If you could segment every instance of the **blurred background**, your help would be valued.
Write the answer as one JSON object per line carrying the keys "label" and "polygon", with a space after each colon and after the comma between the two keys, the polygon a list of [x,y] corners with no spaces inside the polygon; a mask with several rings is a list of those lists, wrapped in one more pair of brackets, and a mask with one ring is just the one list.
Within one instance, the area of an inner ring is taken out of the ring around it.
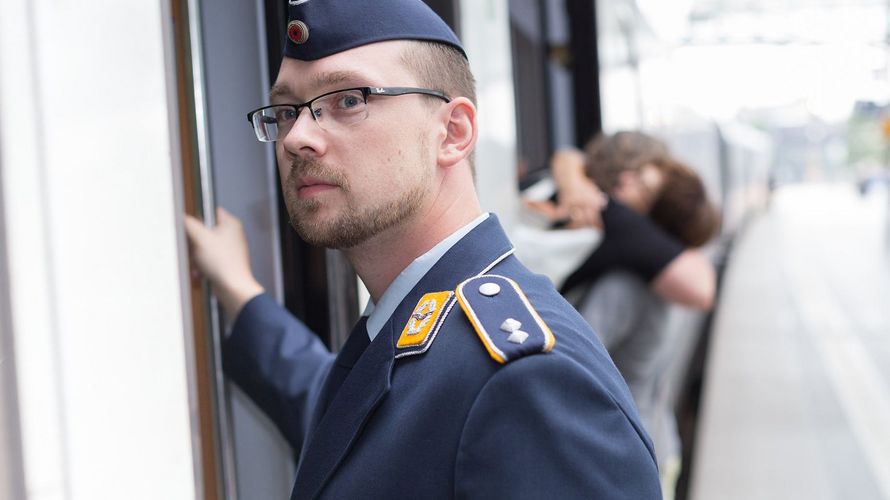
{"label": "blurred background", "polygon": [[[659,138],[700,176],[722,219],[719,234],[701,249],[718,273],[718,291],[710,312],[674,306],[659,328],[662,339],[654,399],[670,412],[667,435],[650,428],[655,440],[670,440],[665,499],[890,499],[890,70],[890,0],[431,0],[426,2],[454,28],[465,44],[479,87],[478,189],[485,209],[496,212],[512,235],[523,229],[521,191],[545,175],[552,152],[567,146],[582,147],[594,134],[638,130]],[[220,373],[219,343],[228,325],[205,286],[191,281],[181,214],[211,215],[222,204],[246,223],[256,277],[280,302],[311,326],[332,349],[338,349],[366,299],[362,285],[339,252],[310,247],[287,226],[271,148],[256,141],[243,113],[266,103],[282,52],[287,3],[279,0],[164,0],[160,2],[1,0],[0,16],[0,499],[287,498],[294,478],[294,455],[268,420]]]}

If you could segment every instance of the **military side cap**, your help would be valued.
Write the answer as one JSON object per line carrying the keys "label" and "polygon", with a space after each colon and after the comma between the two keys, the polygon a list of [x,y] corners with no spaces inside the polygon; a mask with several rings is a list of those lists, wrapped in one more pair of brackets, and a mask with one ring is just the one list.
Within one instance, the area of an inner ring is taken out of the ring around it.
{"label": "military side cap", "polygon": [[419,40],[443,43],[453,46],[466,56],[459,40],[450,27],[421,0],[288,0],[288,20],[285,56],[301,60],[315,60],[366,44],[390,40]]}
{"label": "military side cap", "polygon": [[553,334],[534,309],[518,285],[511,279],[496,275],[483,275],[466,280],[457,287],[456,293],[458,301],[477,334],[492,358],[502,364],[526,355],[550,351],[556,342]]}

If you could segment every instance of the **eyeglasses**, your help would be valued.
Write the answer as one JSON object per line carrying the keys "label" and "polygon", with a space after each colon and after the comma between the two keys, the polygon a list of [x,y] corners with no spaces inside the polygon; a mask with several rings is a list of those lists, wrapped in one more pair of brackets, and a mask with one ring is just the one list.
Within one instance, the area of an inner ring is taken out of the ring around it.
{"label": "eyeglasses", "polygon": [[329,92],[300,104],[279,104],[262,107],[248,113],[247,118],[252,125],[259,141],[264,142],[274,142],[287,135],[299,116],[303,107],[309,109],[314,120],[323,130],[331,131],[363,121],[368,115],[368,96],[397,96],[411,94],[422,94],[432,96],[450,102],[450,98],[441,91],[423,88],[403,87],[360,87]]}

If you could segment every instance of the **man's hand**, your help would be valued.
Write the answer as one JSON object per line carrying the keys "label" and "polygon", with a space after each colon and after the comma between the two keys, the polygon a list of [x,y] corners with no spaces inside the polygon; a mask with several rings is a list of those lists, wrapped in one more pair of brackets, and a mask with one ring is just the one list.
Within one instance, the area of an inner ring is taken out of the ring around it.
{"label": "man's hand", "polygon": [[600,214],[607,200],[605,196],[591,179],[587,177],[584,171],[584,165],[585,159],[583,153],[575,149],[569,148],[557,151],[551,159],[551,171],[557,185],[559,200],[559,204],[557,208],[558,216],[569,221],[568,227],[579,227],[590,226],[602,228],[602,222]]}
{"label": "man's hand", "polygon": [[185,226],[189,244],[190,256],[195,266],[209,281],[212,289],[229,317],[235,319],[242,307],[251,299],[265,290],[254,278],[251,268],[247,241],[240,221],[222,208],[217,208],[216,213],[217,226],[209,229],[199,220],[189,215],[185,215]]}

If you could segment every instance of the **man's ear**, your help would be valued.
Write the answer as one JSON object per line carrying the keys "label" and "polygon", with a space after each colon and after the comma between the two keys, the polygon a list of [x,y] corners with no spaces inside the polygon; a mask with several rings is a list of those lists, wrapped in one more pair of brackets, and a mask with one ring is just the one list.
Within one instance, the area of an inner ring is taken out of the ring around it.
{"label": "man's ear", "polygon": [[457,97],[442,108],[442,117],[445,128],[445,134],[439,145],[437,159],[440,166],[451,167],[469,156],[473,151],[477,137],[476,108],[470,100],[464,97]]}

